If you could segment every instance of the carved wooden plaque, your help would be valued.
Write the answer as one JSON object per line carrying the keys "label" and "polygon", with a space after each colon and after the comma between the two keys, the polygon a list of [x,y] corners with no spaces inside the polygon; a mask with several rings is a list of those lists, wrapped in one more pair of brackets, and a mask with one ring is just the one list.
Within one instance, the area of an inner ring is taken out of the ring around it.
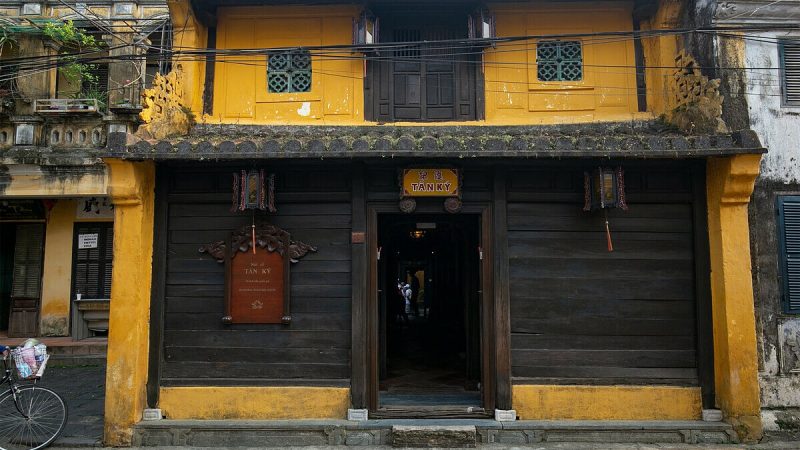
{"label": "carved wooden plaque", "polygon": [[243,227],[232,233],[227,241],[219,241],[201,246],[199,251],[213,256],[217,261],[226,265],[225,309],[222,321],[227,324],[263,324],[280,323],[287,324],[291,323],[290,306],[290,264],[296,263],[309,252],[316,252],[316,248],[305,243],[291,240],[290,234],[279,227],[266,223]]}
{"label": "carved wooden plaque", "polygon": [[227,294],[228,296],[230,323],[284,323],[284,312],[288,304],[286,293],[288,269],[288,259],[281,256],[278,252],[257,248],[255,254],[251,251],[243,252],[237,252],[231,259],[227,266],[228,278]]}

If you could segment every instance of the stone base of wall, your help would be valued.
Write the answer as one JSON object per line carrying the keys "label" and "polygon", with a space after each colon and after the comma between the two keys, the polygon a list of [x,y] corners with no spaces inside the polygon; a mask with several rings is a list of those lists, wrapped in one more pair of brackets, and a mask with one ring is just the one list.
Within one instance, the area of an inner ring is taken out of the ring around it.
{"label": "stone base of wall", "polygon": [[[367,421],[323,420],[262,421],[244,420],[162,420],[141,422],[134,427],[133,446],[192,446],[215,447],[246,446],[256,447],[271,446],[366,446],[393,445],[395,425],[414,428],[435,426],[442,430],[455,427],[461,429],[468,427],[474,430],[470,435],[475,444],[529,445],[548,442],[598,443],[697,444],[728,444],[737,442],[736,434],[730,425],[724,422],[680,421],[530,421],[498,422],[490,420],[456,420],[407,419],[398,421],[386,420]],[[465,443],[461,438],[458,447],[463,447]],[[437,441],[438,446],[449,446],[442,442]]]}

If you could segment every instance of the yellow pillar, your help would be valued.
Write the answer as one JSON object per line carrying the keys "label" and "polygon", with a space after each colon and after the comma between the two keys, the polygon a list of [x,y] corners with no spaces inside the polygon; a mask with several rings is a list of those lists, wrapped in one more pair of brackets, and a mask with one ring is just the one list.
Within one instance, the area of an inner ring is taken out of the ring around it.
{"label": "yellow pillar", "polygon": [[709,159],[707,167],[708,223],[710,248],[715,379],[717,404],[743,441],[750,442],[760,439],[762,434],[757,366],[757,348],[749,237],[748,206],[760,165],[760,155],[739,155],[730,157]]}
{"label": "yellow pillar", "polygon": [[106,160],[110,173],[109,193],[115,208],[114,235],[114,263],[113,268],[107,362],[104,442],[110,446],[130,446],[133,425],[141,419],[142,412],[146,405],[146,386],[148,362],[150,295],[152,262],[155,165],[151,162],[130,162],[112,159]]}
{"label": "yellow pillar", "polygon": [[67,336],[69,332],[69,319],[71,300],[70,296],[71,292],[73,229],[76,212],[76,202],[71,200],[59,200],[49,213],[46,232],[40,321],[40,334],[44,336]]}
{"label": "yellow pillar", "polygon": [[[173,49],[177,51],[185,51],[206,48],[208,29],[195,17],[190,0],[176,0],[167,2],[173,26]],[[183,93],[182,104],[190,108],[197,118],[203,115],[203,94],[205,79],[205,58],[185,58],[173,64],[181,70]]]}

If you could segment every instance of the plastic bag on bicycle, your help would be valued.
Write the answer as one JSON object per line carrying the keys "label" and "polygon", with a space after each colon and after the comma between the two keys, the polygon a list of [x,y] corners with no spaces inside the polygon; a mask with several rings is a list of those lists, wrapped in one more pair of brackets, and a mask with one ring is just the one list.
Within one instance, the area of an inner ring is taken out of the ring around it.
{"label": "plastic bag on bicycle", "polygon": [[16,348],[11,351],[17,370],[18,375],[20,379],[28,379],[42,377],[49,356],[46,350],[46,345],[42,344],[37,344],[30,347],[20,347]]}

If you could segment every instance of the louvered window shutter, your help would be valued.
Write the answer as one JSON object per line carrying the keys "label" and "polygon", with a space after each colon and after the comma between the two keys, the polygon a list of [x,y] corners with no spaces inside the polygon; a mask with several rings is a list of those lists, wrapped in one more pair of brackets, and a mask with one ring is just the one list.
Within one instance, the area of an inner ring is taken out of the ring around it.
{"label": "louvered window shutter", "polygon": [[782,42],[779,46],[781,61],[782,86],[783,90],[784,104],[788,106],[800,106],[800,43],[796,42]]}
{"label": "louvered window shutter", "polygon": [[40,294],[43,258],[44,224],[30,224],[28,225],[18,225],[16,229],[16,237],[14,255],[14,269],[12,287],[12,296],[16,298],[39,298]]}
{"label": "louvered window shutter", "polygon": [[784,312],[794,314],[800,314],[800,196],[783,196],[778,198],[780,258],[783,286]]}
{"label": "louvered window shutter", "polygon": [[[83,298],[92,299],[106,299],[110,298],[113,257],[113,223],[94,223],[90,224],[76,224],[75,228],[73,268],[73,299],[79,292]],[[97,248],[79,249],[79,236],[85,234],[97,234]]]}

